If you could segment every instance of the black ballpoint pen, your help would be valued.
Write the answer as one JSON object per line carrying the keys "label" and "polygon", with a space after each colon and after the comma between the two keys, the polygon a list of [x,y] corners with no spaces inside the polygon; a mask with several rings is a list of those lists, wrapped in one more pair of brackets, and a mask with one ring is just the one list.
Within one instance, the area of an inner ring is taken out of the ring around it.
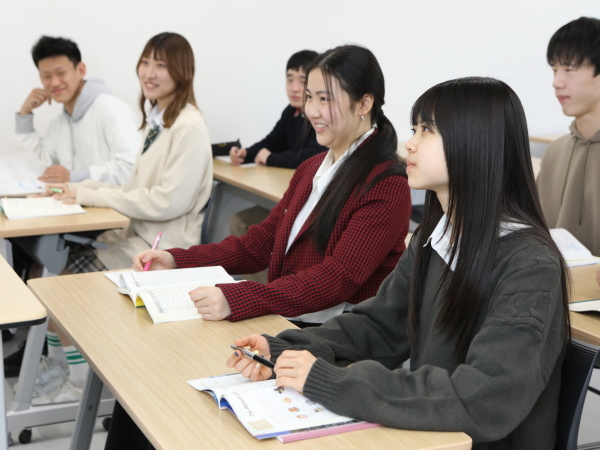
{"label": "black ballpoint pen", "polygon": [[245,356],[271,369],[274,369],[275,365],[275,364],[268,360],[244,348],[238,347],[232,344],[230,347],[235,350],[239,351]]}

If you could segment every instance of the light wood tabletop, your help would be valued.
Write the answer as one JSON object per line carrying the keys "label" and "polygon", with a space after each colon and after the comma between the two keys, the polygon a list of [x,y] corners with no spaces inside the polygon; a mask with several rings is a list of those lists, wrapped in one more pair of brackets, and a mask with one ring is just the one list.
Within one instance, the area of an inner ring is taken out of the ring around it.
{"label": "light wood tabletop", "polygon": [[227,183],[266,198],[275,202],[279,202],[285,192],[294,173],[294,169],[261,166],[244,168],[246,167],[233,166],[221,160],[213,159],[213,175],[214,179]]}
{"label": "light wood tabletop", "polygon": [[565,133],[561,133],[559,134],[551,134],[535,136],[529,136],[529,140],[533,142],[543,143],[544,144],[549,144],[551,143],[560,137],[565,135]]}
{"label": "light wood tabletop", "polygon": [[[571,301],[580,301],[596,299],[600,299],[600,288],[596,281],[596,272],[600,265],[588,265],[584,266],[571,268],[572,284]],[[580,313],[571,311],[571,325],[573,337],[600,347],[600,313],[590,312]]]}
{"label": "light wood tabletop", "polygon": [[0,286],[2,286],[2,295],[0,295],[0,328],[15,328],[43,323],[46,319],[47,314],[45,309],[2,256],[0,256]]}
{"label": "light wood tabletop", "polygon": [[[230,373],[224,362],[230,354],[229,345],[235,338],[252,333],[265,333],[274,334],[293,326],[279,316],[267,316],[234,323],[194,320],[154,325],[145,308],[134,308],[129,297],[118,294],[114,285],[100,273],[94,273],[30,280],[28,285],[48,310],[50,315],[72,340],[99,376],[158,449],[225,448],[283,448],[277,440],[259,441],[251,436],[230,412],[220,410],[210,395],[196,391],[187,384],[187,380]],[[471,449],[471,440],[466,434],[408,431],[380,427],[287,444],[290,448],[307,449],[317,447],[354,449],[375,448],[418,449]]]}
{"label": "light wood tabletop", "polygon": [[67,233],[109,229],[126,227],[129,223],[129,219],[125,216],[110,208],[103,208],[85,207],[86,213],[82,214],[14,220],[9,220],[4,214],[0,214],[0,238],[8,238],[34,236],[62,233]]}

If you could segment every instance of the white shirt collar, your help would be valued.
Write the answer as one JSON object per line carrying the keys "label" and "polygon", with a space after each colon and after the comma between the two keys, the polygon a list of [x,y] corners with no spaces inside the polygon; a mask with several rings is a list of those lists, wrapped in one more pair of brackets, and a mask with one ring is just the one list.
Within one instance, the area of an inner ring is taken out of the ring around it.
{"label": "white shirt collar", "polygon": [[317,189],[321,192],[323,192],[339,168],[342,161],[348,157],[374,132],[375,128],[372,128],[365,133],[340,156],[337,161],[334,162],[334,155],[333,150],[329,150],[325,158],[316,173],[313,179],[313,190]]}
{"label": "white shirt collar", "polygon": [[[432,247],[445,262],[449,265],[451,251],[450,238],[452,231],[452,224],[448,222],[448,218],[446,214],[444,214],[438,223],[430,236],[424,246],[431,244]],[[502,221],[500,223],[499,238],[518,230],[528,227],[528,225],[519,223]],[[458,248],[457,250],[451,267],[451,271],[455,271],[459,255]],[[449,224],[445,234],[443,233],[447,223]],[[459,241],[458,245],[460,245],[460,237]]]}
{"label": "white shirt collar", "polygon": [[158,109],[158,105],[155,105],[149,113],[146,119],[147,124],[152,128],[158,125],[162,131],[164,127],[163,118],[166,108],[164,108],[159,113]]}

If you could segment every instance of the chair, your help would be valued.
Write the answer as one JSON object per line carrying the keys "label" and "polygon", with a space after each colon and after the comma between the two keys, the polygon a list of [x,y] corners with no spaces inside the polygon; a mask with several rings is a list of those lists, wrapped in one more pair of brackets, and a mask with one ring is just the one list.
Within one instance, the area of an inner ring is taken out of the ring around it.
{"label": "chair", "polygon": [[[600,363],[600,348],[572,338],[566,353],[562,368],[562,376],[559,402],[558,427],[556,450],[577,450],[577,442],[581,417],[586,396],[594,366]],[[600,448],[596,443],[583,445],[578,448]]]}
{"label": "chair", "polygon": [[218,187],[218,181],[213,180],[211,194],[204,210],[204,217],[203,222],[201,228],[201,236],[200,243],[205,244],[214,242],[214,228],[216,225],[215,221],[216,217],[215,213],[217,212],[214,206],[215,201],[215,197],[220,194]]}

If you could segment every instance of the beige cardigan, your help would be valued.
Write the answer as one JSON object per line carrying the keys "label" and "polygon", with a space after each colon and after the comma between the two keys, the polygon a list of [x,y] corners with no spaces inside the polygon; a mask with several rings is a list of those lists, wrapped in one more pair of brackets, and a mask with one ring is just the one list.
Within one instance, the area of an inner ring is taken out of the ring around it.
{"label": "beige cardigan", "polygon": [[[89,180],[79,183],[70,183],[69,187],[76,190],[76,202],[85,206],[110,207],[129,217],[131,221],[127,228],[107,231],[97,239],[110,245],[107,250],[97,250],[98,257],[110,269],[131,268],[133,256],[150,248],[159,232],[164,232],[159,248],[187,247],[200,243],[200,234],[203,217],[203,210],[210,196],[213,172],[211,146],[205,121],[197,108],[189,104],[180,113],[172,127],[163,129],[148,150],[142,155],[139,149],[131,177],[123,187]],[[144,134],[144,141],[149,129],[147,125]]]}

